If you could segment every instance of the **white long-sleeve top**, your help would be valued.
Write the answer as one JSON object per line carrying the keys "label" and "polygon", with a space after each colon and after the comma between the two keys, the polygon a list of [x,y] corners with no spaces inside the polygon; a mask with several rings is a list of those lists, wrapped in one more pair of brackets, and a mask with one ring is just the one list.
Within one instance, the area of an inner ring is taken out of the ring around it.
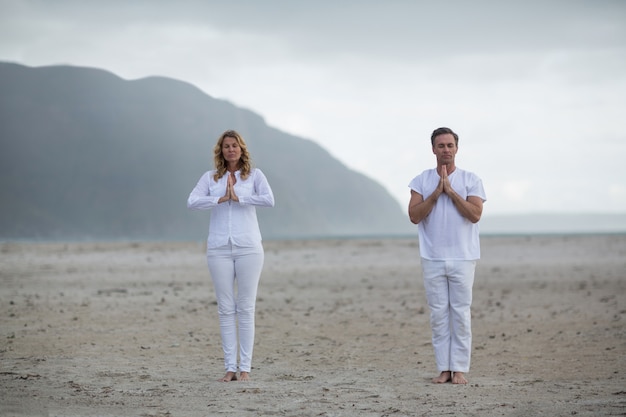
{"label": "white long-sleeve top", "polygon": [[206,210],[211,210],[207,247],[214,248],[228,244],[229,238],[233,245],[245,247],[255,246],[260,243],[262,239],[256,213],[256,206],[267,207],[274,207],[274,197],[270,186],[265,176],[260,169],[253,168],[249,176],[244,181],[240,176],[240,171],[235,171],[236,181],[234,190],[240,202],[228,201],[218,204],[218,200],[226,194],[228,172],[215,182],[213,178],[215,170],[208,171],[202,176],[188,197],[187,207],[191,209]]}

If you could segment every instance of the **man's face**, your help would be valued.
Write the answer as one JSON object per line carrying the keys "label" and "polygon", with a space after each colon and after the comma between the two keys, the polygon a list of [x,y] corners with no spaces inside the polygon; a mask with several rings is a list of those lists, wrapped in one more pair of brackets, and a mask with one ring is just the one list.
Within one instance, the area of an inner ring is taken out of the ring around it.
{"label": "man's face", "polygon": [[436,156],[438,165],[441,165],[453,163],[458,149],[453,135],[448,133],[447,133],[436,136],[434,140],[433,152]]}

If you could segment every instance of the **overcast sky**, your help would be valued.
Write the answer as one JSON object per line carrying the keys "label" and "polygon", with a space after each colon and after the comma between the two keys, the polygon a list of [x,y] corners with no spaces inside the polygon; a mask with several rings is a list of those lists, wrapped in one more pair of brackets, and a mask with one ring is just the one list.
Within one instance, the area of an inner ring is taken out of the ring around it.
{"label": "overcast sky", "polygon": [[103,68],[129,80],[157,74],[190,82],[209,94],[261,114],[270,126],[317,142],[347,166],[381,182],[405,208],[409,198],[408,182],[418,173],[435,165],[430,145],[430,133],[439,126],[452,127],[460,136],[457,166],[477,173],[483,180],[487,192],[486,215],[531,212],[626,212],[626,29],[626,0],[456,1],[286,1],[126,1],[0,0],[0,60],[33,66],[65,64]]}

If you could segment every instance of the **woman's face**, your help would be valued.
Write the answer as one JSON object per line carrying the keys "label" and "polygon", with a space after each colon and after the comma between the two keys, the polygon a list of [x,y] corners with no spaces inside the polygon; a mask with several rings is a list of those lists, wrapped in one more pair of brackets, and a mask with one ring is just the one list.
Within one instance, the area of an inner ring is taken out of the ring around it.
{"label": "woman's face", "polygon": [[238,163],[241,157],[242,152],[238,142],[236,138],[227,136],[223,139],[222,144],[222,155],[229,166],[230,165],[234,165]]}

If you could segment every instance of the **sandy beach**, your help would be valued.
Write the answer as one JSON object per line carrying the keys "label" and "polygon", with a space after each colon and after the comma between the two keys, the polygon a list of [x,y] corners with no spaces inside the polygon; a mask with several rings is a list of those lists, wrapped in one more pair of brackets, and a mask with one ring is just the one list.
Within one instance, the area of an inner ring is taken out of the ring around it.
{"label": "sandy beach", "polygon": [[266,260],[257,303],[257,330],[251,382],[218,383],[223,367],[215,298],[205,262],[203,242],[29,243],[0,243],[0,415],[5,416],[441,416],[626,416],[626,235],[482,237],[482,259],[477,266],[473,307],[473,356],[468,385],[434,385],[429,380],[436,375],[416,239],[386,239],[265,241]]}

